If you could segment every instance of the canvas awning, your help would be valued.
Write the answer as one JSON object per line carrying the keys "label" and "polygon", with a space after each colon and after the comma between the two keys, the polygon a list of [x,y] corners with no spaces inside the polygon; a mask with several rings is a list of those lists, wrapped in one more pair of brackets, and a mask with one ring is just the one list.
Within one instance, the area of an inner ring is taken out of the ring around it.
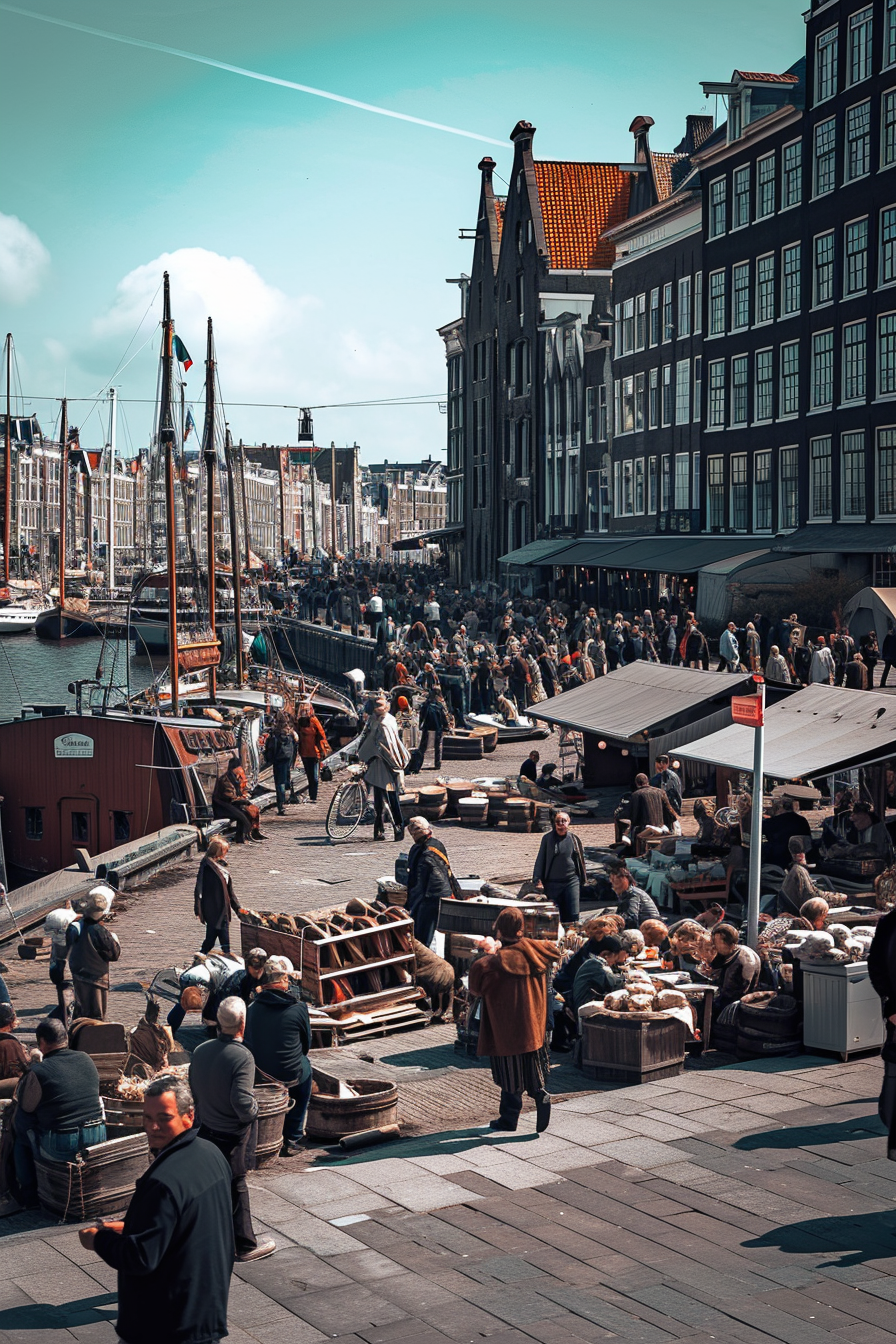
{"label": "canvas awning", "polygon": [[569,545],[569,541],[563,541],[555,539],[542,539],[528,543],[527,545],[512,551],[499,558],[499,563],[503,564],[524,566],[551,563],[547,558],[554,552],[561,551]]}
{"label": "canvas awning", "polygon": [[[879,761],[896,754],[896,697],[873,692],[855,691],[823,685],[811,685],[766,709],[765,727],[764,774],[783,780],[831,774],[841,769]],[[677,748],[679,755],[709,764],[750,772],[753,768],[754,728],[742,725],[733,725]]]}
{"label": "canvas awning", "polygon": [[640,661],[623,667],[554,698],[531,707],[527,712],[532,717],[579,731],[602,734],[616,740],[627,741],[657,731],[669,732],[684,715],[694,716],[705,705],[707,715],[713,702],[728,701],[733,694],[744,693],[749,676],[733,676]]}
{"label": "canvas awning", "polygon": [[684,575],[695,573],[704,567],[768,549],[769,539],[755,540],[746,536],[654,535],[644,537],[616,537],[573,542],[550,556],[550,565],[576,565],[609,569],[638,570]]}

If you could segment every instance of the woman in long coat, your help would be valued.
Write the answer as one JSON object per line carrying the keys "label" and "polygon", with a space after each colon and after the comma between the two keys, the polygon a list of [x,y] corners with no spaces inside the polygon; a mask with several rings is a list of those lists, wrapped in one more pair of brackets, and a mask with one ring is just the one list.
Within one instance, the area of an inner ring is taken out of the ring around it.
{"label": "woman in long coat", "polygon": [[500,945],[497,951],[473,961],[469,975],[469,991],[482,999],[478,1054],[489,1056],[493,1079],[501,1091],[499,1118],[490,1122],[491,1129],[513,1131],[517,1128],[524,1090],[536,1100],[537,1132],[543,1132],[549,1124],[551,1101],[546,1087],[551,1063],[546,1045],[547,979],[552,963],[559,959],[559,949],[552,943],[523,937],[524,918],[518,909],[508,908],[500,913],[493,928]]}
{"label": "woman in long coat", "polygon": [[199,950],[204,954],[210,953],[216,941],[220,942],[222,952],[230,953],[230,928],[231,912],[239,913],[240,907],[234,893],[231,875],[226,864],[226,858],[229,848],[228,842],[222,836],[213,836],[209,841],[207,849],[198,869],[194,893],[194,913],[197,919],[205,925],[206,935]]}
{"label": "woman in long coat", "polygon": [[390,713],[387,699],[381,695],[375,702],[359,743],[358,756],[367,766],[364,777],[373,790],[375,818],[373,840],[384,840],[384,808],[388,805],[392,820],[395,841],[404,838],[404,824],[400,806],[400,794],[404,785],[403,773],[410,761],[410,754],[400,736],[396,720]]}

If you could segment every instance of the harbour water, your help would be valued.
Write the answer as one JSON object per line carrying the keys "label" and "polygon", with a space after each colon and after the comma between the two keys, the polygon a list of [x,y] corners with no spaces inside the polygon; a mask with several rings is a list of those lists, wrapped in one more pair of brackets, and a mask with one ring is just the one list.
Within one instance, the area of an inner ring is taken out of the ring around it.
{"label": "harbour water", "polygon": [[[74,696],[68,693],[68,683],[85,678],[94,678],[121,687],[121,693],[110,697],[110,704],[121,703],[124,697],[127,678],[127,661],[130,657],[130,682],[132,692],[138,691],[150,683],[156,672],[145,657],[138,658],[129,652],[127,641],[93,639],[52,642],[39,640],[32,634],[0,637],[0,721],[18,717],[22,704],[63,704],[74,708]],[[102,655],[102,670],[98,678],[96,673]]]}

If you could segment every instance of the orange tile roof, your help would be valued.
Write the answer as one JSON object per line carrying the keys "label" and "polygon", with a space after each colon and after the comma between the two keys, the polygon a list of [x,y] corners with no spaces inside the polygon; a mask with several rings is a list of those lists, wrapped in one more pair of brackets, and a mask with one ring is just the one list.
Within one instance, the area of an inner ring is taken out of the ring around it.
{"label": "orange tile roof", "polygon": [[579,163],[535,160],[534,167],[551,267],[555,269],[610,269],[615,259],[615,245],[603,241],[601,236],[604,231],[620,223],[627,217],[631,183],[630,175],[621,172],[617,164]]}
{"label": "orange tile roof", "polygon": [[494,199],[497,224],[498,240],[500,242],[502,236],[505,210],[506,204],[506,197],[500,197],[496,196]]}
{"label": "orange tile roof", "polygon": [[651,152],[651,154],[659,198],[660,202],[672,194],[672,165],[684,156],[672,153],[659,153]]}
{"label": "orange tile roof", "polygon": [[799,76],[788,73],[780,74],[757,72],[750,72],[737,70],[733,72],[744,82],[761,82],[794,84],[799,83]]}

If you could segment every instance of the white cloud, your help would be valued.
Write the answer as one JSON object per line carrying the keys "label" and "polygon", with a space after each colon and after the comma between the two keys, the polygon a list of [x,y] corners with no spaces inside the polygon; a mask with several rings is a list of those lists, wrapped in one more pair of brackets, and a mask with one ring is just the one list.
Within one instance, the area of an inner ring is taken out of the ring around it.
{"label": "white cloud", "polygon": [[8,302],[16,304],[24,303],[36,293],[50,262],[50,255],[38,236],[17,217],[0,213],[0,296]]}

